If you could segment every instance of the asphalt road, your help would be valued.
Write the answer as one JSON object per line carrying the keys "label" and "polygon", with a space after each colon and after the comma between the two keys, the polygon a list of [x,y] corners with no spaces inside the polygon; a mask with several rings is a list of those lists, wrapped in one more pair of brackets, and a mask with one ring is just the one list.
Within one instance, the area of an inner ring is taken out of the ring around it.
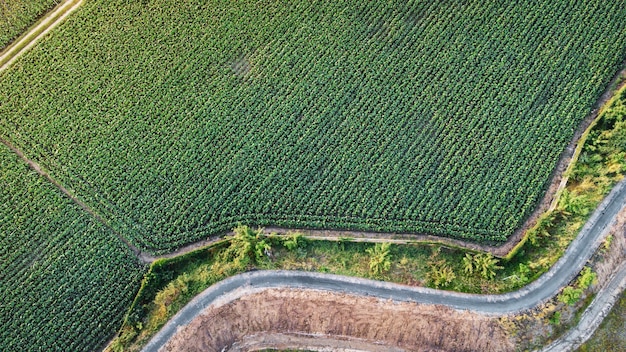
{"label": "asphalt road", "polygon": [[523,311],[534,307],[548,300],[555,295],[578,274],[602,242],[621,209],[626,206],[626,179],[616,186],[595,211],[561,259],[546,273],[537,280],[521,289],[510,293],[495,295],[466,294],[419,287],[412,287],[385,282],[327,274],[292,271],[254,271],[231,277],[210,287],[189,303],[156,334],[142,351],[157,351],[176,331],[180,327],[186,325],[211,304],[220,301],[229,301],[252,291],[267,288],[297,288],[333,291],[399,301],[411,301],[428,304],[439,304],[462,310],[469,310],[488,315],[495,316]]}

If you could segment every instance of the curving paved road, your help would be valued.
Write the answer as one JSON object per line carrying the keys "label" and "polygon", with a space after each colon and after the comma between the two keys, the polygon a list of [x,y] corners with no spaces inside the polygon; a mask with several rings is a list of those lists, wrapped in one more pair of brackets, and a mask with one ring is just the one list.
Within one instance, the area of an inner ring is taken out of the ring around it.
{"label": "curving paved road", "polygon": [[188,324],[209,305],[221,301],[230,301],[250,291],[272,288],[297,288],[322,290],[368,296],[399,301],[412,301],[421,303],[445,305],[460,310],[469,310],[488,315],[500,315],[514,313],[529,309],[548,300],[555,295],[577,275],[602,242],[618,214],[626,205],[626,180],[622,180],[605,199],[593,214],[559,261],[546,273],[537,280],[518,291],[497,295],[468,294],[444,291],[420,287],[412,287],[385,282],[327,274],[291,271],[254,271],[231,277],[207,289],[188,304],[159,331],[142,351],[157,351],[176,331],[180,327]]}

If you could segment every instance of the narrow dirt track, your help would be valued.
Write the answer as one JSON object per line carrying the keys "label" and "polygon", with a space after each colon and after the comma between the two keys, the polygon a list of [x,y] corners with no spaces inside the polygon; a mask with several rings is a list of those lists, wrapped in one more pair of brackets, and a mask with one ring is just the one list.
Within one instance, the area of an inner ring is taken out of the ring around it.
{"label": "narrow dirt track", "polygon": [[83,0],[64,0],[51,11],[47,14],[33,27],[5,49],[0,55],[0,73],[8,68],[16,59],[29,50],[42,38],[48,33],[62,22],[68,16],[78,8],[83,2]]}
{"label": "narrow dirt track", "polygon": [[123,242],[134,254],[146,262],[142,255],[141,251],[122,236],[110,227],[108,225],[104,219],[92,209],[78,198],[66,188],[50,176],[47,172],[42,169],[40,165],[26,157],[22,152],[6,140],[0,137],[0,143],[3,144],[16,154],[20,158],[33,170],[46,179],[86,212],[88,213],[105,226],[117,236],[119,240]]}
{"label": "narrow dirt track", "polygon": [[622,180],[612,191],[593,214],[559,261],[546,273],[533,283],[517,291],[499,295],[489,295],[467,294],[436,290],[420,287],[412,287],[384,282],[317,273],[285,271],[255,271],[231,277],[207,289],[181,310],[145,347],[144,351],[156,351],[174,335],[179,328],[187,325],[206,308],[217,302],[231,301],[252,292],[270,288],[292,288],[318,290],[362,296],[369,296],[385,300],[445,306],[457,310],[467,310],[489,316],[497,316],[522,312],[545,302],[556,294],[576,276],[600,245],[615,221],[619,212],[626,208],[626,180]]}

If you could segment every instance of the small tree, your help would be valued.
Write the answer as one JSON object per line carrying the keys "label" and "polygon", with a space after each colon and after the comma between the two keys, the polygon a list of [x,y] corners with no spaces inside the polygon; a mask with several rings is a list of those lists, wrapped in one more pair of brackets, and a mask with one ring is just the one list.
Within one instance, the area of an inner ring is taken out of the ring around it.
{"label": "small tree", "polygon": [[597,277],[596,273],[593,272],[590,267],[585,266],[581,272],[579,278],[578,276],[577,284],[578,288],[582,289],[583,290],[587,289],[588,287],[597,282]]}
{"label": "small tree", "polygon": [[437,288],[447,286],[451,284],[456,277],[456,276],[453,270],[448,264],[445,258],[439,258],[441,247],[436,247],[433,251],[429,259],[428,263],[430,270],[426,275],[428,280],[431,285]]}
{"label": "small tree", "polygon": [[464,271],[469,274],[479,274],[482,278],[490,280],[496,277],[496,271],[502,269],[502,267],[498,265],[499,260],[493,257],[492,253],[480,253],[472,256],[468,252],[463,259],[463,263]]}
{"label": "small tree", "polygon": [[294,233],[289,235],[284,239],[283,243],[284,247],[291,251],[301,247],[305,244],[305,240],[304,236],[300,233]]}
{"label": "small tree", "polygon": [[263,231],[261,228],[255,231],[244,225],[240,225],[233,229],[234,235],[225,237],[230,241],[230,245],[224,254],[225,259],[230,260],[237,266],[246,267],[252,259],[254,262],[259,262],[262,258],[270,253],[271,247],[268,242],[264,240]]}
{"label": "small tree", "polygon": [[525,284],[529,279],[528,274],[529,276],[530,271],[529,267],[526,265],[522,263],[519,263],[519,267],[518,268],[519,275],[517,278],[518,282],[522,284]]}
{"label": "small tree", "polygon": [[372,248],[367,248],[366,251],[370,256],[370,262],[369,264],[370,272],[375,275],[379,275],[389,270],[391,266],[390,243],[386,242],[382,243],[378,243]]}
{"label": "small tree", "polygon": [[255,258],[257,263],[259,263],[265,257],[270,257],[271,255],[271,245],[264,239],[258,239],[255,245]]}
{"label": "small tree", "polygon": [[483,254],[478,254],[474,256],[474,263],[476,269],[480,274],[481,277],[488,280],[492,280],[496,275],[496,271],[501,269],[504,267],[497,265],[499,260],[493,257],[492,253],[485,253]]}
{"label": "small tree", "polygon": [[427,273],[428,278],[433,285],[438,288],[448,286],[456,277],[455,273],[449,265],[444,264],[439,266],[433,266],[428,274]]}
{"label": "small tree", "polygon": [[583,290],[578,288],[578,289],[571,286],[568,286],[563,289],[562,293],[558,296],[558,300],[563,303],[573,306],[580,298],[582,294]]}
{"label": "small tree", "polygon": [[465,256],[463,259],[463,264],[465,273],[472,275],[474,272],[474,258],[468,253],[467,252]]}

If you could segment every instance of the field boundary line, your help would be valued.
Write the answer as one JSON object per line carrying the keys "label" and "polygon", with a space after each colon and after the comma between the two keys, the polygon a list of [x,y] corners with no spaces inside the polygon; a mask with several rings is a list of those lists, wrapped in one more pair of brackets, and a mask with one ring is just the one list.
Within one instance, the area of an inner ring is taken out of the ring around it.
{"label": "field boundary line", "polygon": [[12,65],[15,60],[30,49],[41,39],[54,28],[60,24],[63,20],[73,12],[82,4],[84,0],[64,0],[26,32],[4,49],[0,55],[0,73]]}
{"label": "field boundary line", "polygon": [[24,153],[2,137],[0,137],[0,142],[6,146],[28,165],[31,169],[47,180],[80,207],[108,229],[132,251],[135,255],[137,257],[144,262],[148,263],[154,261],[154,258],[147,255],[133,245],[125,238],[112,228],[108,224],[101,216],[78,198],[71,192],[48,174],[39,164],[27,157]]}

